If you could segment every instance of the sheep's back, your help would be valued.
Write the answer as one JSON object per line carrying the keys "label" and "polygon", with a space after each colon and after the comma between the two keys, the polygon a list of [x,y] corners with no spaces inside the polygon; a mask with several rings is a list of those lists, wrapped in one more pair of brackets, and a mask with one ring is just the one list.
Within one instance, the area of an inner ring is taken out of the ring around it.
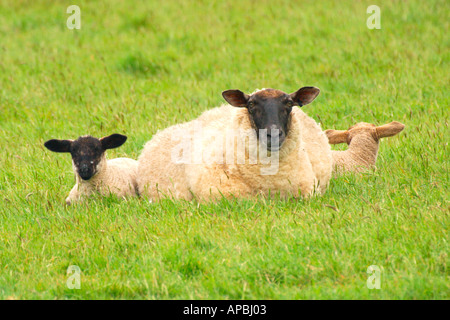
{"label": "sheep's back", "polygon": [[298,108],[293,108],[293,116],[296,117],[296,122],[300,129],[301,139],[308,155],[312,166],[313,171],[319,183],[319,188],[320,192],[324,192],[330,180],[332,172],[332,165],[333,161],[331,152],[331,148],[328,142],[328,139],[318,123]]}
{"label": "sheep's back", "polygon": [[136,195],[137,185],[137,180],[136,182],[137,175],[138,161],[128,158],[117,158],[113,159],[107,160],[107,169],[106,176],[101,178],[106,182],[107,187],[112,191],[119,196]]}

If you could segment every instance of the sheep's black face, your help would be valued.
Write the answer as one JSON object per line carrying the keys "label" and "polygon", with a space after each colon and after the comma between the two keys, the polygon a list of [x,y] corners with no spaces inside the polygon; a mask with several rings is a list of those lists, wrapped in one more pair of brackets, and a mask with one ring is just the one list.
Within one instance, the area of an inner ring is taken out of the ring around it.
{"label": "sheep's black face", "polygon": [[[238,107],[247,107],[251,120],[254,125],[259,140],[265,142],[268,151],[278,151],[282,145],[289,133],[289,124],[290,116],[293,106],[302,106],[313,101],[319,92],[319,89],[312,87],[305,87],[291,94],[287,94],[282,91],[273,89],[266,89],[258,91],[251,95],[248,95],[238,90],[229,90],[222,93],[223,97],[232,105]],[[260,134],[264,134],[265,136],[262,140]]]}
{"label": "sheep's black face", "polygon": [[251,119],[254,124],[258,138],[261,139],[260,134],[265,134],[267,139],[263,139],[269,151],[276,151],[280,149],[288,133],[288,127],[289,117],[295,102],[291,99],[289,95],[279,90],[268,89],[257,92],[248,98],[247,108],[250,115]]}
{"label": "sheep's black face", "polygon": [[89,180],[97,173],[105,151],[114,148],[121,146],[127,139],[126,135],[114,134],[100,139],[89,136],[80,137],[76,140],[60,140],[52,139],[44,143],[45,147],[54,152],[68,152],[71,154],[74,165],[79,176],[84,180]]}
{"label": "sheep's black face", "polygon": [[74,165],[80,177],[84,180],[88,180],[92,178],[98,171],[98,167],[105,151],[100,140],[89,136],[81,137],[74,141],[71,146],[70,151]]}

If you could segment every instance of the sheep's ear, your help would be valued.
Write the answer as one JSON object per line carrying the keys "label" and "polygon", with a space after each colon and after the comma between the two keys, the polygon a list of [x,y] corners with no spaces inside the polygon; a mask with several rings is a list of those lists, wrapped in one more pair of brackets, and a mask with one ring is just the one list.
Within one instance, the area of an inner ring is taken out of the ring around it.
{"label": "sheep's ear", "polygon": [[52,139],[45,142],[44,145],[46,148],[54,152],[70,152],[70,148],[73,141],[74,140],[62,140]]}
{"label": "sheep's ear", "polygon": [[99,139],[102,144],[103,149],[111,149],[119,147],[124,144],[128,137],[120,134],[112,134],[112,135],[104,137]]}
{"label": "sheep's ear", "polygon": [[246,107],[250,96],[246,94],[239,90],[227,90],[222,92],[222,95],[225,100],[231,105],[237,107]]}
{"label": "sheep's ear", "polygon": [[320,89],[315,87],[303,87],[301,88],[295,92],[290,94],[291,99],[293,99],[300,107],[304,105],[306,105],[310,103],[317,97],[320,92]]}
{"label": "sheep's ear", "polygon": [[329,143],[332,144],[334,144],[347,143],[348,135],[348,131],[344,130],[326,130],[325,133],[327,135]]}
{"label": "sheep's ear", "polygon": [[393,136],[397,134],[403,130],[405,126],[405,125],[399,122],[395,121],[392,122],[381,126],[377,126],[376,130],[378,137],[381,138]]}

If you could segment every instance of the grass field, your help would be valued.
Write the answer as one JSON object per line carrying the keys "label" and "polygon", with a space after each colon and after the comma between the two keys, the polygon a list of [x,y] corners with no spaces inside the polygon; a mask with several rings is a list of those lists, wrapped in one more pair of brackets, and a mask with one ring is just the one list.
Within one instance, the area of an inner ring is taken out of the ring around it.
{"label": "grass field", "polygon": [[[449,1],[276,1],[124,1],[0,1],[0,299],[450,299],[449,250],[449,19]],[[302,108],[325,128],[345,129],[359,121],[381,124],[396,120],[407,125],[402,133],[381,143],[377,170],[333,179],[325,196],[303,201],[269,199],[225,200],[211,205],[167,200],[154,205],[143,199],[94,198],[84,204],[68,207],[63,203],[74,182],[70,155],[50,153],[42,144],[49,138],[75,138],[86,133],[100,137],[116,132],[128,135],[127,144],[108,153],[109,157],[124,156],[137,158],[143,146],[157,130],[195,118],[206,110],[223,103],[222,90],[238,88],[247,92],[270,87],[292,92],[305,85],[315,85],[322,90],[315,102]],[[68,30],[66,8],[73,3],[81,7],[81,30]],[[366,8],[373,3],[381,8],[381,30],[368,30]],[[381,290],[370,290],[366,286],[370,264],[381,268]],[[66,287],[68,266],[77,265],[81,270],[81,290]]]}

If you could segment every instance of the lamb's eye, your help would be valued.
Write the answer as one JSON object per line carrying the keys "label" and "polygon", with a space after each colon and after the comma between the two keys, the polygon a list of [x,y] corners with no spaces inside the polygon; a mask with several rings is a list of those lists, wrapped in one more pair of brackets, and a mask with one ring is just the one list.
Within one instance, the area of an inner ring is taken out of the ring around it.
{"label": "lamb's eye", "polygon": [[290,108],[294,106],[294,105],[293,101],[287,101],[286,106]]}

